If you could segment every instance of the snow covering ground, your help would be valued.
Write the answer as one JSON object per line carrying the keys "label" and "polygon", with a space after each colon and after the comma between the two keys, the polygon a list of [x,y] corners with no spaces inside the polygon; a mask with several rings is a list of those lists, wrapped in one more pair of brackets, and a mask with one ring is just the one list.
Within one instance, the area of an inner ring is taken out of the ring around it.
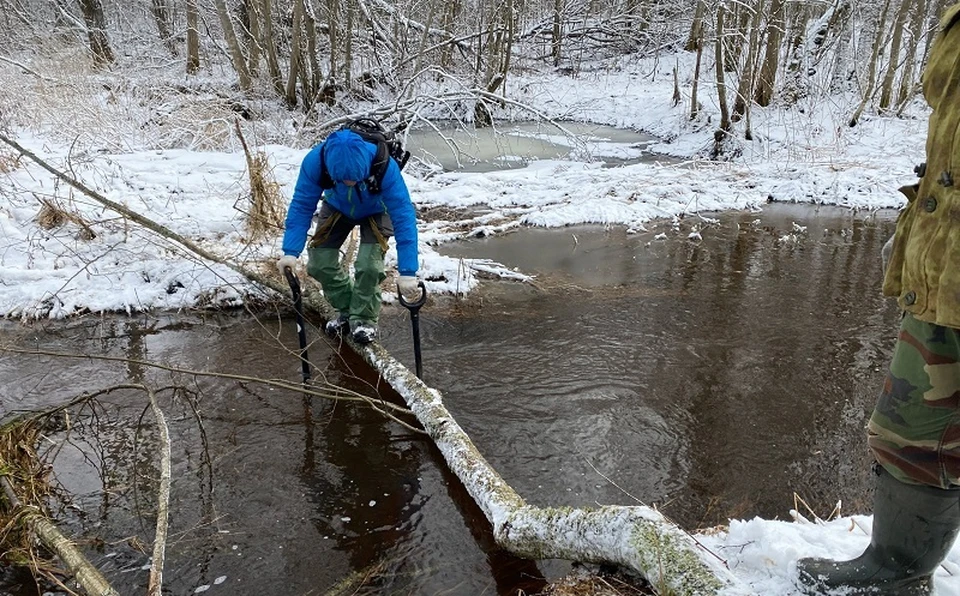
{"label": "snow covering ground", "polygon": [[[698,159],[711,146],[718,113],[711,88],[701,85],[702,115],[695,124],[688,121],[689,99],[674,107],[672,69],[676,61],[681,72],[692,72],[688,57],[652,62],[623,61],[574,76],[517,76],[508,81],[510,95],[558,118],[642,129],[664,139],[649,149],[689,160],[681,165],[641,164],[607,169],[588,161],[537,161],[525,168],[487,173],[445,173],[422,179],[406,175],[418,207],[483,208],[482,213],[466,221],[432,221],[421,224],[421,277],[447,280],[428,282],[430,292],[470,291],[478,285],[477,270],[517,275],[489,262],[472,262],[466,272],[459,261],[436,253],[436,244],[465,236],[494,234],[523,225],[552,226],[586,223],[621,225],[637,230],[654,218],[672,218],[687,213],[736,209],[762,209],[768,200],[806,202],[860,209],[897,208],[904,203],[896,188],[914,181],[913,166],[923,160],[927,113],[919,102],[902,118],[864,117],[857,127],[846,126],[856,98],[811,99],[788,109],[755,109],[752,116],[753,141],[740,141],[738,158],[721,164]],[[226,266],[198,262],[175,245],[123,219],[60,182],[24,158],[15,163],[8,148],[0,144],[0,314],[15,318],[59,318],[83,311],[125,311],[237,304],[257,289]],[[269,272],[280,253],[280,236],[253,244],[245,242],[242,221],[248,186],[244,154],[179,150],[79,153],[36,129],[17,131],[15,140],[54,165],[68,171],[106,197],[167,226],[220,255]],[[854,516],[823,523],[734,519],[726,532],[697,537],[728,562],[733,572],[762,595],[796,594],[793,580],[797,558],[808,556],[855,557],[869,541],[870,517]],[[273,145],[262,147],[285,197],[289,197],[305,150]],[[94,224],[92,240],[75,223],[48,230],[37,225],[38,199],[53,199]],[[958,544],[936,575],[937,596],[960,596],[960,548]],[[689,92],[689,79],[680,78],[683,91]]]}

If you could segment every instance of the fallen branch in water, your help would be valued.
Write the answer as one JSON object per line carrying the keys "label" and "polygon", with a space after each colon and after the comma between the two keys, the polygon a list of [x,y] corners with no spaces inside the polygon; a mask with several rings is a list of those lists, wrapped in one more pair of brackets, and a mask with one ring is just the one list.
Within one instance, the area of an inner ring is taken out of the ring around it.
{"label": "fallen branch in water", "polygon": [[99,596],[119,596],[118,592],[111,586],[95,566],[88,561],[71,540],[61,533],[57,528],[36,505],[22,503],[8,475],[6,470],[0,477],[0,487],[10,509],[10,517],[23,524],[35,535],[46,548],[63,562],[74,576],[75,581],[89,594]]}
{"label": "fallen branch in water", "polygon": [[158,492],[157,517],[152,560],[147,592],[148,596],[162,596],[162,576],[165,559],[165,550],[168,525],[171,476],[171,450],[169,432],[165,417],[157,402],[155,393],[144,385],[143,390],[148,394],[151,408],[156,419],[160,444],[160,478]]}
{"label": "fallen branch in water", "polygon": [[[451,471],[458,477],[491,524],[497,544],[515,554],[532,559],[557,558],[578,561],[615,564],[640,574],[660,593],[678,596],[745,596],[753,593],[730,573],[722,560],[653,508],[642,506],[608,506],[594,510],[563,507],[539,507],[528,505],[492,468],[445,407],[440,392],[427,386],[378,344],[358,345],[347,337],[342,342],[351,347],[400,394],[439,449]],[[201,257],[228,266],[253,282],[285,295],[287,290],[280,281],[256,273],[203,250],[191,241],[91,190],[78,181],[57,170],[8,138],[0,135],[0,139],[66,183],[133,221],[177,243]],[[309,287],[304,287],[304,303],[328,320],[335,314],[326,302]]]}

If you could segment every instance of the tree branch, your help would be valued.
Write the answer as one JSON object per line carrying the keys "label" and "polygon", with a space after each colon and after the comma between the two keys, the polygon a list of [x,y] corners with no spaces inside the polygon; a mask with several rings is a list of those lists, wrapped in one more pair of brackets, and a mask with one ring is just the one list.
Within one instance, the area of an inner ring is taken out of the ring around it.
{"label": "tree branch", "polygon": [[110,585],[96,567],[92,565],[76,547],[71,540],[61,533],[51,521],[35,507],[23,505],[18,498],[7,476],[0,474],[0,485],[9,504],[15,510],[19,510],[20,519],[31,529],[48,549],[60,558],[74,575],[75,579],[87,593],[98,596],[119,596],[118,592]]}

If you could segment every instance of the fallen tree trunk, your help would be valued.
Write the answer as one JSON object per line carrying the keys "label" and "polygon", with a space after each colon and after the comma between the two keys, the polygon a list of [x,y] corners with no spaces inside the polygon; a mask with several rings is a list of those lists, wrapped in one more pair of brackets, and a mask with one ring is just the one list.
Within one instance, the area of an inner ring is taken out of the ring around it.
{"label": "fallen tree trunk", "polygon": [[[426,385],[378,344],[359,345],[346,338],[344,342],[360,355],[401,396],[440,450],[449,468],[458,477],[493,527],[496,543],[514,554],[531,559],[556,558],[578,561],[615,564],[640,574],[660,593],[681,596],[746,596],[754,594],[728,570],[724,562],[653,508],[642,506],[607,506],[596,510],[529,506],[499,475],[484,458],[444,405],[440,392]],[[12,140],[0,135],[0,139],[63,181],[100,203],[206,259],[228,266],[253,282],[284,295],[288,290],[279,278],[266,277],[209,252],[171,230],[108,199],[50,165]],[[304,304],[328,320],[336,314],[315,290],[304,286]]]}
{"label": "fallen tree trunk", "polygon": [[46,548],[62,560],[73,574],[76,582],[91,596],[119,596],[118,592],[112,588],[97,568],[93,566],[67,537],[63,535],[45,515],[22,505],[6,476],[0,476],[0,485],[11,508],[19,513],[19,519],[39,538]]}

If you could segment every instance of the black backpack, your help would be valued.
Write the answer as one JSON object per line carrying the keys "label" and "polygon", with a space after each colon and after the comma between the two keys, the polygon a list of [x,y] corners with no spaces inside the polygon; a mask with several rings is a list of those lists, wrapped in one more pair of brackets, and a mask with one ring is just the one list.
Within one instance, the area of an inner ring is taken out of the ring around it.
{"label": "black backpack", "polygon": [[[377,145],[376,155],[371,165],[370,176],[363,181],[371,192],[378,194],[381,190],[381,185],[389,164],[390,157],[396,161],[400,169],[404,167],[410,156],[410,152],[403,149],[401,141],[395,132],[387,129],[377,120],[370,118],[360,118],[342,125],[339,130],[349,130],[357,134],[366,141]],[[322,147],[320,157],[320,185],[322,189],[334,188],[335,182],[331,177],[326,167],[323,153],[326,147]]]}

